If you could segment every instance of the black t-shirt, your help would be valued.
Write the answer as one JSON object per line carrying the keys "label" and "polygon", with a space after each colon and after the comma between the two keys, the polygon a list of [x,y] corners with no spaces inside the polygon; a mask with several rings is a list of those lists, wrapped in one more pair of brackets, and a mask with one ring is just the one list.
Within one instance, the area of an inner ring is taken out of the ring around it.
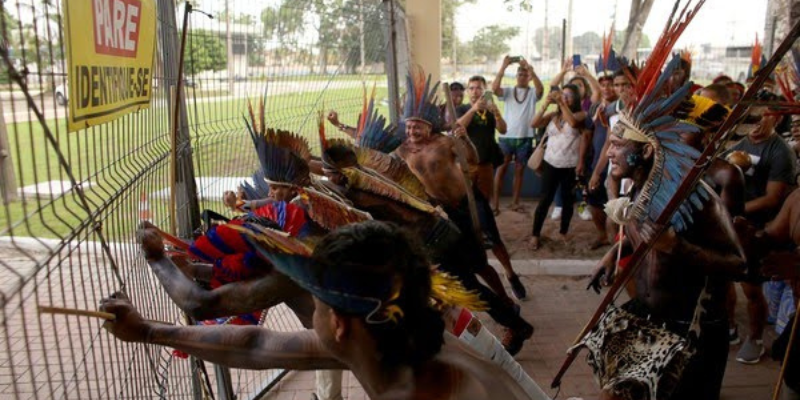
{"label": "black t-shirt", "polygon": [[[765,195],[768,181],[783,182],[791,186],[795,184],[795,156],[784,140],[777,135],[773,135],[766,140],[757,144],[753,144],[748,136],[744,138],[730,149],[730,151],[740,150],[749,154],[752,162],[752,167],[745,171],[745,202]],[[770,212],[761,213],[748,217],[758,224],[763,224],[774,218],[779,210],[775,209]]]}
{"label": "black t-shirt", "polygon": [[[488,110],[482,115],[477,112],[474,114],[472,120],[466,128],[468,136],[474,145],[477,151],[478,159],[479,164],[491,163],[496,152],[495,149],[498,146],[495,138],[496,121],[493,114]],[[456,107],[456,113],[459,118],[465,114],[471,107],[470,103]]]}

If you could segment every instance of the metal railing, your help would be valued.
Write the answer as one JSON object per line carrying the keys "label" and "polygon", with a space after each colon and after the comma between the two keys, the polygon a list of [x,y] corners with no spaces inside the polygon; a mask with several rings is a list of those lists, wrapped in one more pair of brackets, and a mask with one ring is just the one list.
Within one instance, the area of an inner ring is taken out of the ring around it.
{"label": "metal railing", "polygon": [[[173,304],[139,253],[133,236],[141,218],[166,228],[172,212],[169,203],[172,93],[177,82],[177,55],[183,6],[170,0],[158,0],[158,37],[150,107],[107,123],[68,133],[65,118],[66,68],[62,0],[4,0],[0,5],[0,34],[3,38],[0,83],[0,271],[0,398],[126,399],[131,398],[258,398],[280,375],[280,371],[221,370],[196,359],[177,357],[170,348],[120,342],[104,331],[99,319],[38,313],[39,305],[95,310],[103,297],[123,289],[146,318],[179,324],[188,323],[182,312]],[[243,122],[248,100],[258,101],[266,92],[267,123],[305,135],[317,152],[317,112],[336,108],[344,122],[353,125],[362,102],[363,82],[376,85],[383,112],[398,100],[388,100],[385,60],[391,31],[388,3],[372,0],[337,2],[309,0],[258,1],[228,0],[194,4],[213,18],[195,12],[190,15],[185,62],[185,86],[177,147],[177,231],[187,238],[197,226],[201,208],[224,212],[219,196],[256,170],[257,161]],[[296,318],[282,306],[270,310],[265,325],[271,329],[288,330],[302,329]],[[395,49],[394,63],[408,62],[406,52]],[[405,24],[398,6],[395,24]]]}

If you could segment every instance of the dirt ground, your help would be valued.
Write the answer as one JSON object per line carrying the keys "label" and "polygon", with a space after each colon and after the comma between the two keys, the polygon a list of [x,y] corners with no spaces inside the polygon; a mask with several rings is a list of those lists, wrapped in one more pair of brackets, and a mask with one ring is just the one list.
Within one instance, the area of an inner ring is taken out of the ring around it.
{"label": "dirt ground", "polygon": [[513,211],[509,208],[510,198],[501,198],[500,213],[496,218],[499,230],[512,259],[600,259],[610,246],[606,246],[590,251],[589,246],[595,240],[596,231],[591,221],[584,221],[580,219],[576,209],[571,222],[566,244],[560,240],[559,230],[560,220],[551,220],[552,205],[542,231],[542,245],[538,251],[532,251],[528,245],[533,223],[533,215],[537,202],[533,201],[523,201],[524,212]]}

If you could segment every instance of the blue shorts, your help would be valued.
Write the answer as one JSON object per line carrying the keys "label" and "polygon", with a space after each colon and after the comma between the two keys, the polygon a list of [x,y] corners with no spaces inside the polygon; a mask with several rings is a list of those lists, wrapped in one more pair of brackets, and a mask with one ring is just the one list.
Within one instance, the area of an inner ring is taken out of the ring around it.
{"label": "blue shorts", "polygon": [[501,150],[506,157],[512,156],[517,162],[526,163],[533,152],[533,148],[532,144],[533,138],[503,138],[501,137],[498,143]]}

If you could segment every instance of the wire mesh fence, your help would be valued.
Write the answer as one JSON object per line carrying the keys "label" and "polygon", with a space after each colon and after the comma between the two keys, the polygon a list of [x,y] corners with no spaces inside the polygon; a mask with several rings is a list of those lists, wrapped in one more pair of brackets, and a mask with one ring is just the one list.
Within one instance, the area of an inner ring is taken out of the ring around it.
{"label": "wire mesh fence", "polygon": [[[64,103],[69,102],[63,28],[64,0],[5,0],[0,5],[3,60],[0,65],[0,188],[3,204],[0,214],[0,382],[0,398],[171,398],[225,398],[217,384],[229,384],[236,399],[256,398],[280,372],[231,370],[229,380],[217,375],[212,364],[176,356],[170,348],[120,342],[103,331],[101,319],[38,313],[40,305],[96,310],[102,297],[123,290],[146,318],[177,324],[191,324],[166,294],[140,254],[134,238],[137,225],[142,218],[166,228],[175,214],[184,237],[197,227],[200,208],[224,212],[220,197],[257,169],[257,161],[243,121],[249,101],[266,100],[266,121],[272,126],[303,134],[318,154],[317,121],[320,112],[336,109],[342,121],[354,126],[365,88],[374,84],[382,113],[397,102],[388,98],[386,62],[391,20],[388,3],[371,0],[320,1],[316,0],[195,1],[187,32],[181,118],[178,127],[178,188],[183,191],[174,211],[170,209],[171,115],[178,78],[176,61],[184,1],[159,0],[152,101],[147,108],[105,124],[67,133]],[[299,322],[284,306],[269,310],[265,325],[276,330],[301,330]],[[407,63],[408,57],[401,47],[394,57],[398,64]],[[403,25],[401,10],[397,7],[397,24]],[[327,126],[331,136],[340,135],[331,125]]]}

